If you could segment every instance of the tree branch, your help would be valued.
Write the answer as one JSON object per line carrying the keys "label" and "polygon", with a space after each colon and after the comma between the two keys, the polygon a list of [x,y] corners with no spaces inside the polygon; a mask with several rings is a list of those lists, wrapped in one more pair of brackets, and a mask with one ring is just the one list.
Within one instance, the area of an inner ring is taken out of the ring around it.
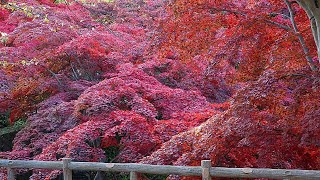
{"label": "tree branch", "polygon": [[314,63],[310,55],[309,50],[303,37],[298,28],[296,23],[294,19],[294,15],[293,10],[291,4],[292,3],[287,0],[284,0],[284,1],[286,4],[290,14],[290,20],[293,27],[293,29],[298,38],[301,45],[307,61],[311,69],[311,70],[316,71],[318,70],[317,66]]}
{"label": "tree branch", "polygon": [[294,32],[294,30],[288,26],[284,25],[274,21],[269,20],[265,20],[266,22],[270,24],[275,25],[281,28],[291,32]]}

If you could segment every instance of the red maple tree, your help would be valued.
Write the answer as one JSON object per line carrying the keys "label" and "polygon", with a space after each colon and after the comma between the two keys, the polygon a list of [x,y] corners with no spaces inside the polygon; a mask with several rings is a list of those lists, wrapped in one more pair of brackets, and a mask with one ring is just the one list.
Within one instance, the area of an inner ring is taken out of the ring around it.
{"label": "red maple tree", "polygon": [[[199,165],[201,159],[211,159],[214,166],[320,169],[319,138],[320,134],[319,119],[320,115],[319,104],[319,29],[317,25],[320,18],[317,9],[318,4],[311,1],[242,0],[234,2],[223,0],[176,0],[167,2],[155,0],[143,0],[103,2],[87,1],[83,3],[71,0],[61,4],[51,0],[30,0],[16,1],[12,0],[2,4],[0,8],[0,114],[10,114],[9,120],[12,124],[19,119],[27,119],[27,125],[16,135],[11,152],[0,152],[0,158],[17,159],[59,160],[66,156],[78,161],[106,161],[111,158],[105,150],[115,146],[119,151],[113,162],[137,162],[159,164]],[[31,179],[57,178],[61,171],[33,170]],[[0,170],[0,178],[5,179],[5,172]]]}

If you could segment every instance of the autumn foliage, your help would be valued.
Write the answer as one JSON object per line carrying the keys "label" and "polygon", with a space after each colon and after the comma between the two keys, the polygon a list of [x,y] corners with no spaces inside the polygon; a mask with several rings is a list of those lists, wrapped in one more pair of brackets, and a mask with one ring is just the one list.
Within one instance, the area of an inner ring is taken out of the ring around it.
{"label": "autumn foliage", "polygon": [[[202,159],[211,159],[214,166],[237,167],[320,169],[320,95],[320,72],[311,70],[296,33],[291,30],[290,15],[284,1],[261,0],[257,1],[243,0],[234,2],[222,0],[187,0],[163,1],[157,0],[107,1],[72,1],[58,2],[39,0],[12,1],[0,5],[0,115],[9,114],[8,121],[12,124],[17,121],[26,120],[26,126],[16,134],[11,152],[0,152],[0,158],[11,159],[60,160],[66,156],[76,161],[111,162],[135,162],[157,164],[192,165],[197,167]],[[298,5],[293,4],[296,22],[314,60],[315,65],[319,67],[316,50],[307,16]],[[56,179],[62,173],[58,170],[31,170],[30,179]],[[108,149],[116,147],[119,151],[115,157],[108,157]],[[5,171],[0,170],[0,179],[5,179]],[[178,179],[183,177],[170,176],[169,179]],[[21,175],[28,170],[18,170]]]}

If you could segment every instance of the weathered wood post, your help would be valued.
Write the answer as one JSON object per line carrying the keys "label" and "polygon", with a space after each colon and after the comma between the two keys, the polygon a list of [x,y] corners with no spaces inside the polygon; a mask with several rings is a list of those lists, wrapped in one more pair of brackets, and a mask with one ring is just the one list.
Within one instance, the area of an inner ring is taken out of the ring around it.
{"label": "weathered wood post", "polygon": [[138,174],[135,172],[131,171],[130,174],[130,180],[138,180]]}
{"label": "weathered wood post", "polygon": [[63,172],[64,180],[72,180],[72,170],[68,168],[69,164],[71,161],[71,159],[69,158],[64,158],[62,159],[63,163]]}
{"label": "weathered wood post", "polygon": [[13,169],[9,167],[7,169],[7,179],[10,180],[15,180],[15,173],[14,169]]}
{"label": "weathered wood post", "polygon": [[210,170],[211,168],[211,160],[203,160],[201,161],[202,173],[202,180],[211,180]]}

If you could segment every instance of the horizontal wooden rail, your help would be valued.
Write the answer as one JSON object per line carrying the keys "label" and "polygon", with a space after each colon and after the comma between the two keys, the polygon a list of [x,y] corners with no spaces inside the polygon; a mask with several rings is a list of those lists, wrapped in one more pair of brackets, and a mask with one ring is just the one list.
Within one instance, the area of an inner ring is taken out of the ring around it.
{"label": "horizontal wooden rail", "polygon": [[180,166],[158,165],[141,164],[131,163],[97,163],[77,162],[74,162],[70,163],[69,168],[73,170],[79,170],[100,171],[105,171],[126,172],[135,172],[151,174],[174,174],[178,175],[197,176],[201,176],[201,167],[199,166]]}
{"label": "horizontal wooden rail", "polygon": [[[172,174],[186,176],[200,176],[204,177],[208,179],[207,173],[210,173],[210,176],[215,177],[244,178],[259,178],[282,179],[320,179],[320,171],[314,170],[283,169],[252,168],[234,168],[214,167],[210,167],[211,162],[206,160],[202,161],[202,166],[181,166],[159,165],[155,165],[132,163],[108,163],[86,162],[69,162],[70,159],[64,159],[65,164],[61,161],[46,161],[24,160],[0,160],[0,167],[5,167],[10,169],[10,174],[13,174],[12,169],[19,168],[44,169],[57,169],[64,170],[64,172],[70,174],[71,170],[101,171],[126,172],[131,172],[131,177],[137,178],[135,173],[160,174]],[[72,176],[68,176],[70,177],[65,179],[72,179]]]}
{"label": "horizontal wooden rail", "polygon": [[309,170],[287,169],[278,169],[256,168],[228,168],[216,167],[212,167],[210,171],[210,175],[214,177],[220,177],[241,178],[260,178],[281,179],[297,179],[320,180],[320,171],[314,170]]}
{"label": "horizontal wooden rail", "polygon": [[63,165],[62,161],[45,161],[27,160],[1,160],[0,158],[0,167],[17,168],[25,168],[30,169],[28,168],[43,169],[63,169]]}

